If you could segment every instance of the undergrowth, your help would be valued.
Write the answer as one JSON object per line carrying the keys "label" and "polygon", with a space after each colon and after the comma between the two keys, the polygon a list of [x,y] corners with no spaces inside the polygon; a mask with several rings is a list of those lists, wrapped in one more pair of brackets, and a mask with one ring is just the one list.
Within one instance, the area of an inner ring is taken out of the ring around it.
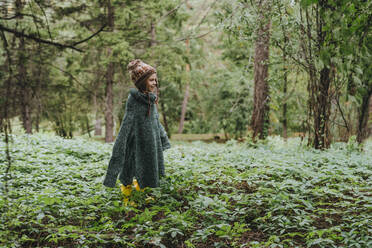
{"label": "undergrowth", "polygon": [[[366,144],[363,151],[350,143],[337,143],[325,151],[313,150],[301,144],[299,139],[289,139],[287,143],[277,137],[271,137],[263,144],[253,145],[231,141],[225,144],[206,144],[201,142],[185,143],[173,143],[173,148],[165,152],[167,176],[162,180],[160,188],[148,189],[144,192],[135,192],[132,198],[134,206],[124,206],[119,188],[106,188],[101,184],[113,146],[82,138],[67,140],[46,134],[13,136],[11,147],[12,165],[10,172],[9,191],[8,196],[1,190],[0,201],[0,247],[7,247],[372,247],[371,230],[372,217],[371,186],[372,148],[371,143]],[[5,156],[1,156],[1,184],[4,180]],[[5,154],[5,144],[1,143],[1,154]]]}

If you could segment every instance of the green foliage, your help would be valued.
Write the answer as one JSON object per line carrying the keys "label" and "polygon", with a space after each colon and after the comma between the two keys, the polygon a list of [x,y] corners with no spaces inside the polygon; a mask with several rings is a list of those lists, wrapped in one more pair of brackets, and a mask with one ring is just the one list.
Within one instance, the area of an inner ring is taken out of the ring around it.
{"label": "green foliage", "polygon": [[[134,87],[125,68],[132,58],[140,58],[157,68],[161,89],[159,109],[161,114],[166,117],[170,133],[177,131],[186,82],[191,86],[184,130],[185,133],[228,133],[230,137],[238,138],[245,135],[250,122],[253,103],[253,71],[256,30],[261,21],[257,14],[258,1],[241,0],[237,1],[220,0],[196,1],[161,0],[149,1],[111,0],[114,11],[114,26],[112,30],[106,26],[102,32],[87,41],[75,46],[85,52],[80,53],[70,49],[61,49],[25,38],[24,49],[20,47],[20,37],[4,31],[12,64],[8,67],[6,46],[1,46],[0,51],[3,55],[0,59],[0,85],[4,86],[8,77],[11,81],[9,117],[19,117],[25,110],[24,105],[30,110],[33,126],[52,126],[56,133],[65,137],[85,133],[88,125],[93,126],[94,115],[102,121],[105,108],[105,89],[108,64],[113,63],[114,71],[114,105],[113,114],[118,124],[123,114],[122,102],[126,100],[129,87]],[[317,73],[324,68],[331,68],[330,102],[332,103],[329,129],[335,140],[340,139],[346,141],[358,132],[362,108],[372,91],[371,71],[372,47],[370,27],[371,1],[333,1],[304,0],[298,1],[271,1],[270,21],[271,19],[269,78],[270,93],[269,134],[281,134],[286,118],[289,136],[293,133],[304,132],[312,122],[307,120],[309,109],[308,95],[309,68],[314,68]],[[3,7],[2,26],[46,40],[64,44],[71,44],[88,37],[107,23],[107,1],[98,0],[48,1],[21,1],[20,10],[24,17],[14,18],[16,1],[6,1],[3,6],[12,6],[6,14],[8,8]],[[26,67],[25,82],[19,82],[19,67],[22,63]],[[0,96],[1,109],[5,109],[5,89]],[[317,17],[323,20],[321,30],[316,30]],[[325,41],[320,44],[315,44],[320,31]],[[30,99],[22,103],[24,92],[30,92]],[[306,50],[311,51],[314,59],[306,59]],[[284,103],[288,104],[285,117],[283,113]],[[287,79],[287,92],[284,91],[285,74]],[[186,72],[186,64],[190,64],[191,72]],[[186,47],[185,40],[189,40],[189,47]],[[321,9],[318,16],[313,13]],[[310,27],[309,33],[304,32]],[[308,11],[308,26],[306,12]]]}
{"label": "green foliage", "polygon": [[362,144],[359,144],[357,141],[357,140],[356,136],[352,135],[354,136],[351,136],[346,144],[346,150],[351,153],[351,152],[360,151],[362,150]]}
{"label": "green foliage", "polygon": [[[304,122],[306,118],[306,91],[306,78],[302,69],[290,59],[299,47],[299,43],[295,32],[294,25],[296,21],[293,13],[295,8],[294,4],[287,1],[277,1],[272,4],[270,18],[272,25],[270,31],[270,50],[269,73],[270,103],[269,126],[263,130],[269,130],[269,134],[281,134],[283,130],[283,123],[284,117],[287,121],[288,133],[295,132],[304,131]],[[232,4],[227,1],[223,1],[217,12],[216,16],[220,28],[227,34],[222,38],[223,58],[235,64],[239,69],[244,72],[247,87],[253,90],[253,84],[254,50],[256,39],[256,34],[255,30],[260,24],[260,18],[257,17],[257,2],[237,1]],[[284,92],[284,78],[285,74],[287,78],[287,93]],[[283,51],[279,47],[283,48],[286,47],[286,61],[283,61]],[[285,102],[287,105],[287,112],[285,117],[283,115],[283,106]],[[291,37],[284,44],[284,37]],[[252,98],[253,94],[246,94],[247,98]],[[248,118],[250,119],[251,113],[249,110]]]}
{"label": "green foliage", "polygon": [[[312,123],[312,112],[309,117],[309,99],[308,88],[310,77],[307,73],[314,67],[317,76],[323,68],[332,68],[330,93],[332,100],[327,101],[332,103],[331,110],[332,121],[329,125],[332,135],[336,139],[346,140],[359,128],[356,113],[360,116],[364,116],[361,109],[372,92],[370,59],[371,53],[371,32],[368,32],[370,24],[371,9],[371,1],[323,1],[313,0],[291,1],[284,0],[280,1],[272,1],[270,16],[271,23],[270,34],[270,61],[269,65],[270,105],[270,132],[278,135],[283,129],[283,104],[287,103],[287,118],[288,133],[295,132],[305,132],[308,125]],[[252,74],[253,70],[255,39],[255,29],[259,26],[261,18],[257,17],[258,1],[221,1],[216,12],[217,25],[226,35],[221,38],[221,47],[223,51],[223,58],[236,64],[240,69]],[[283,93],[284,73],[287,73],[287,93]],[[356,97],[357,104],[349,104],[349,93]],[[321,30],[315,26],[318,22],[322,19],[322,25]],[[317,37],[325,40],[317,45]],[[308,34],[304,31],[309,27]],[[306,119],[310,120],[305,126]],[[313,14],[320,10],[318,15]],[[344,126],[348,124],[348,130]],[[341,107],[337,106],[338,101]],[[349,114],[345,118],[345,113]]]}
{"label": "green foliage", "polygon": [[216,124],[217,130],[223,130],[223,132],[229,134],[235,138],[242,138],[246,133],[250,119],[249,117],[252,111],[253,105],[253,101],[252,90],[249,78],[247,75],[236,68],[235,71],[228,71],[224,70],[215,72],[214,79],[210,82],[213,86],[208,90],[211,97],[210,99],[208,111],[210,117]]}
{"label": "green foliage", "polygon": [[[344,143],[337,143],[328,150],[320,151],[300,145],[300,139],[289,139],[286,143],[278,137],[269,137],[266,142],[251,148],[233,141],[223,145],[198,142],[190,143],[176,143],[166,153],[166,175],[159,188],[134,193],[132,199],[137,206],[124,206],[119,188],[105,188],[102,183],[113,144],[104,144],[87,139],[65,139],[45,134],[12,136],[14,142],[11,146],[12,164],[8,195],[0,194],[0,243],[6,247],[52,247],[56,246],[79,247],[235,247],[369,247],[372,241],[370,236],[371,210],[370,184],[372,159],[371,142],[366,143],[364,152],[348,148]],[[2,141],[0,151],[4,153],[5,145]],[[1,182],[4,174],[4,167],[1,167]],[[3,155],[0,162],[5,163]]]}

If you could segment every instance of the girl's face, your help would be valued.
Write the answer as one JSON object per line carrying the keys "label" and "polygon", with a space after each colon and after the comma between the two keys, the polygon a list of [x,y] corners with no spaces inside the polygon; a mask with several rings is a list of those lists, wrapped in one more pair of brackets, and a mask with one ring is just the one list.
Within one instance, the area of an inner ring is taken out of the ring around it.
{"label": "girl's face", "polygon": [[157,75],[158,74],[154,73],[147,79],[146,84],[146,91],[151,92],[155,92],[155,91],[157,87]]}

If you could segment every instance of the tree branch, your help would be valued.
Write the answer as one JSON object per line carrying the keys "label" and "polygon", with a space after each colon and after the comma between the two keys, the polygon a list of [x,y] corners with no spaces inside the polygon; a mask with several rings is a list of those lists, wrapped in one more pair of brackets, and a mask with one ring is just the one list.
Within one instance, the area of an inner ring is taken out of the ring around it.
{"label": "tree branch", "polygon": [[198,39],[208,35],[209,34],[214,31],[216,30],[214,29],[213,29],[209,31],[203,34],[202,34],[195,36],[190,36],[181,38],[176,40],[177,41],[184,41],[190,39]]}
{"label": "tree branch", "polygon": [[94,33],[90,36],[80,41],[73,43],[73,46],[75,46],[79,44],[83,43],[89,40],[98,34],[102,31],[103,31],[103,30],[106,26],[106,24],[104,24],[98,31]]}
{"label": "tree branch", "polygon": [[50,39],[53,40],[50,30],[49,23],[47,16],[43,8],[39,2],[37,1],[35,1],[38,6],[42,12],[46,21],[47,28]]}
{"label": "tree branch", "polygon": [[345,124],[346,130],[347,128],[348,133],[350,133],[350,129],[347,121],[345,117],[342,109],[339,102],[339,96],[337,97],[335,97],[336,104],[340,112],[342,118]]}
{"label": "tree branch", "polygon": [[12,33],[19,37],[25,37],[25,38],[33,40],[39,43],[42,43],[55,46],[60,48],[62,49],[67,48],[75,50],[80,52],[84,52],[82,50],[71,45],[68,45],[55,42],[47,40],[42,39],[31,34],[26,34],[22,32],[8,28],[0,24],[0,30],[10,33]]}
{"label": "tree branch", "polygon": [[22,16],[22,17],[24,16],[31,17],[35,19],[38,19],[39,22],[40,20],[37,16],[30,14],[16,13],[18,14],[13,15],[15,16],[7,17],[0,17],[0,20],[6,20],[6,21],[10,20],[15,19]]}
{"label": "tree branch", "polygon": [[157,25],[164,19],[168,16],[172,14],[178,10],[183,4],[187,2],[186,0],[183,1],[178,5],[174,8],[159,18],[160,19],[156,22],[156,26]]}
{"label": "tree branch", "polygon": [[71,45],[67,44],[63,44],[56,42],[48,40],[43,39],[31,34],[26,34],[22,32],[12,29],[6,27],[0,24],[0,30],[10,33],[12,33],[16,35],[14,36],[23,37],[36,41],[36,42],[55,46],[62,49],[66,49],[66,48],[74,50],[81,52],[83,52],[84,51],[76,47],[75,46],[89,40],[95,36],[103,30],[106,25],[106,24],[102,27],[96,32],[90,36],[80,41],[76,42]]}
{"label": "tree branch", "polygon": [[[308,70],[309,69],[308,66],[307,66],[298,59],[296,58],[291,54],[286,54],[289,55],[290,58],[298,64],[302,66],[305,70]],[[278,41],[274,40],[273,42],[275,46],[279,48],[281,51],[285,51],[284,50],[283,46],[280,45]]]}

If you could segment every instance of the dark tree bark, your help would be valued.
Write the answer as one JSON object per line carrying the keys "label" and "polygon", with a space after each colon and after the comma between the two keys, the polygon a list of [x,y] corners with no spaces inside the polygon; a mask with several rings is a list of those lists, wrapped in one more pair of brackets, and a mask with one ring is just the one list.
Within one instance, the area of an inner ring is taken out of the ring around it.
{"label": "dark tree bark", "polygon": [[316,93],[317,97],[317,101],[315,103],[314,114],[313,118],[314,132],[314,148],[319,149],[328,148],[330,144],[330,132],[329,128],[330,112],[330,108],[331,106],[330,102],[329,89],[331,80],[330,75],[330,68],[323,68],[320,72],[320,76],[319,85],[318,89]]}
{"label": "dark tree bark", "polygon": [[259,15],[259,26],[257,30],[257,37],[255,47],[254,76],[254,105],[251,123],[251,127],[253,131],[253,140],[255,140],[257,136],[261,139],[265,139],[268,134],[269,118],[269,96],[268,73],[269,51],[270,31],[271,23],[268,17],[268,14],[271,8],[268,1],[264,0],[260,0],[258,3]]}
{"label": "dark tree bark", "polygon": [[[105,110],[105,142],[114,142],[113,133],[114,122],[113,117],[113,83],[115,70],[114,66],[114,62],[110,61],[107,67],[106,76],[106,86],[105,93],[106,97]],[[107,0],[108,20],[108,26],[110,31],[113,32],[114,30],[114,8],[111,3],[111,0]],[[111,58],[112,54],[112,50],[110,46],[107,49],[107,58]]]}

